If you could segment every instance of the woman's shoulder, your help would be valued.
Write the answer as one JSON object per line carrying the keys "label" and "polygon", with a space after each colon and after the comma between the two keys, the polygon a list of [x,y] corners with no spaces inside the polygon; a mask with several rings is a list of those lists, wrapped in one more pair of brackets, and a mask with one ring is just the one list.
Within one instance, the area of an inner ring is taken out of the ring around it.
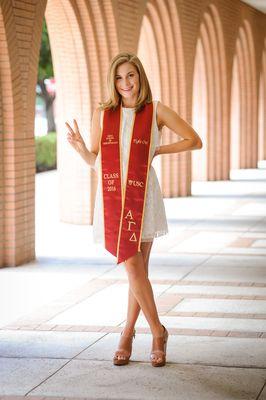
{"label": "woman's shoulder", "polygon": [[103,107],[99,106],[95,108],[94,108],[93,112],[93,116],[92,117],[98,120],[99,120],[101,114],[102,108]]}
{"label": "woman's shoulder", "polygon": [[173,113],[179,117],[177,113],[171,108],[160,101],[158,101],[157,106],[157,117],[158,125],[162,130],[162,127],[166,125],[165,122],[168,118],[169,120],[169,115],[172,115]]}

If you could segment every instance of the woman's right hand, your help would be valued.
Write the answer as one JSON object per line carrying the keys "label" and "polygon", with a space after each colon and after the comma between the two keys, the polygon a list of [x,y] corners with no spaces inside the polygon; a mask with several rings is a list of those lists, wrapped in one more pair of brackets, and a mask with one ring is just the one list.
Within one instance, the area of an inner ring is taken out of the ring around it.
{"label": "woman's right hand", "polygon": [[84,141],[79,131],[79,128],[77,123],[75,119],[74,120],[74,131],[71,126],[66,122],[65,123],[69,130],[67,134],[67,139],[74,149],[79,153],[84,152],[85,149],[86,151],[86,146]]}

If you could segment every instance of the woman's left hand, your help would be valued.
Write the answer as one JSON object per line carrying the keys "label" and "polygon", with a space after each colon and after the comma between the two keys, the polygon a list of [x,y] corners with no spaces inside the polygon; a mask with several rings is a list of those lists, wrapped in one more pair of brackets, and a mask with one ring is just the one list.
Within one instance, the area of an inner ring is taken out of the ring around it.
{"label": "woman's left hand", "polygon": [[158,155],[160,154],[159,151],[160,146],[157,146],[154,153],[153,158]]}

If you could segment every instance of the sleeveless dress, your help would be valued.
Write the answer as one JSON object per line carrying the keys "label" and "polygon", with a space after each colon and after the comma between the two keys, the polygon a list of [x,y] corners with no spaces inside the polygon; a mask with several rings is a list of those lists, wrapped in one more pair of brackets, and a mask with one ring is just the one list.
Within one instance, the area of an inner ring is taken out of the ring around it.
{"label": "sleeveless dress", "polygon": [[[155,238],[164,235],[168,233],[168,228],[164,204],[162,194],[157,176],[155,170],[151,164],[149,173],[144,211],[143,225],[141,241],[144,242],[151,241]],[[99,151],[94,164],[93,169],[97,172],[98,178],[98,182],[94,206],[93,227],[93,239],[95,243],[100,243],[104,244],[104,228],[103,205],[102,187],[100,178],[101,158],[101,151],[99,146]],[[123,166],[122,171],[124,184],[126,181],[126,168],[129,156],[130,142],[130,137],[133,125],[134,108],[128,108],[122,107],[122,148]],[[152,160],[155,150],[160,144],[161,136],[162,132],[158,128],[156,118],[156,113],[158,101],[153,101],[154,106],[153,121],[153,130],[151,138],[150,160]],[[102,130],[103,116],[103,111],[101,111],[101,128]]]}

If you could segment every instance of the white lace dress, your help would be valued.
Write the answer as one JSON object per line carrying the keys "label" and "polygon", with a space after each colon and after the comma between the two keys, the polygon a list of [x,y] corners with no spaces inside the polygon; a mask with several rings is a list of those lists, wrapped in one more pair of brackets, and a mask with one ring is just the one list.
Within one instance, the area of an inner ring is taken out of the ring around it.
{"label": "white lace dress", "polygon": [[[159,183],[155,170],[151,164],[148,181],[146,199],[145,203],[142,236],[141,241],[150,241],[157,237],[168,233],[168,227],[161,189]],[[98,182],[94,207],[93,228],[93,238],[95,243],[104,243],[104,230],[102,186],[100,180],[100,173],[101,153],[100,148],[93,168],[96,170],[98,177]],[[122,169],[124,184],[126,180],[126,167],[129,154],[130,142],[134,112],[134,108],[128,108],[122,107],[122,143],[123,165],[123,171]],[[157,101],[153,101],[154,106],[153,123],[153,129],[151,141],[150,160],[152,160],[156,147],[160,145],[161,137],[162,132],[158,130],[156,118]],[[102,129],[103,115],[103,110],[101,113],[101,127]]]}

